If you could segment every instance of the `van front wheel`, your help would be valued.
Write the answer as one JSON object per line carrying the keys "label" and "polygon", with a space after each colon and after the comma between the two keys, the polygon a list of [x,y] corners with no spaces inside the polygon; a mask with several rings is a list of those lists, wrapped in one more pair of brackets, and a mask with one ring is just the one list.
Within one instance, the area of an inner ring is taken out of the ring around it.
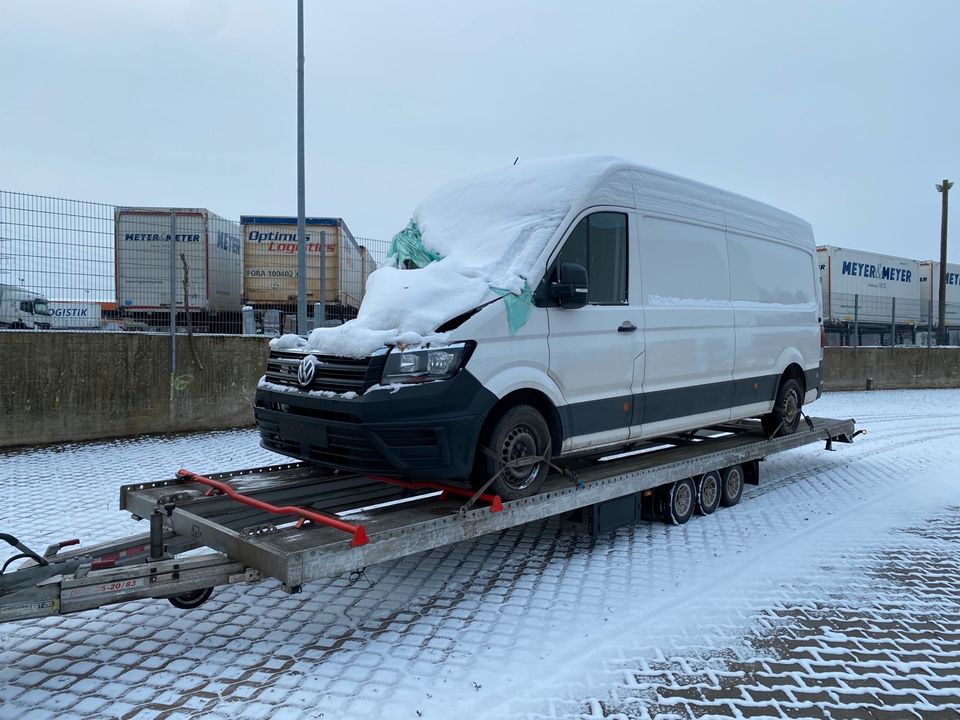
{"label": "van front wheel", "polygon": [[478,464],[486,472],[486,477],[476,478],[475,482],[483,483],[492,476],[497,476],[488,491],[498,495],[505,501],[532,496],[540,490],[549,472],[549,463],[552,453],[550,430],[548,424],[539,411],[530,405],[520,404],[509,409],[498,419],[485,439],[484,445],[490,452],[484,452],[483,462]]}
{"label": "van front wheel", "polygon": [[773,409],[770,414],[761,417],[761,423],[764,434],[769,438],[792,434],[797,430],[801,419],[802,411],[803,392],[800,383],[795,379],[790,378],[782,381],[778,389]]}

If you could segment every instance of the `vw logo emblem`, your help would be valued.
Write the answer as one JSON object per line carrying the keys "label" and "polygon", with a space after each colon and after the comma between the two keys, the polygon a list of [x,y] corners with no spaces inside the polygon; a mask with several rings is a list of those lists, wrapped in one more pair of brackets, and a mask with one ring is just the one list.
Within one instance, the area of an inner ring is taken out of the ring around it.
{"label": "vw logo emblem", "polygon": [[315,356],[309,355],[299,364],[297,375],[299,384],[304,387],[310,386],[314,378],[315,369],[318,362]]}

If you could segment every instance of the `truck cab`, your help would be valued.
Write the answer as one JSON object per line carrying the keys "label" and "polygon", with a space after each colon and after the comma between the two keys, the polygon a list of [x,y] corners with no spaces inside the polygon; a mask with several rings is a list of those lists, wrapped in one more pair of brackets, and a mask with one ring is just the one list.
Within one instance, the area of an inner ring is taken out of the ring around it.
{"label": "truck cab", "polygon": [[6,285],[0,285],[0,328],[31,329],[50,329],[51,325],[48,301],[43,295],[14,286]]}

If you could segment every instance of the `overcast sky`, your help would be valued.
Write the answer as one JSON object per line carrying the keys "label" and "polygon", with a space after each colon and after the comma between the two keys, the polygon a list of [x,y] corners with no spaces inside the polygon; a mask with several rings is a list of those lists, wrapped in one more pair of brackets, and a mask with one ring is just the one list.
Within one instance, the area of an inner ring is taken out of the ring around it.
{"label": "overcast sky", "polygon": [[[960,180],[959,3],[955,0],[657,1],[324,2],[305,0],[307,214],[342,216],[356,235],[386,239],[403,227],[420,198],[447,179],[511,161],[580,153],[614,154],[754,197],[811,221],[819,243],[925,259],[939,257],[940,197],[934,187],[944,176]],[[296,0],[166,0],[162,2],[1,0],[0,189],[130,205],[206,207],[226,217],[261,213],[296,214]],[[954,232],[950,259],[960,262],[960,237]]]}

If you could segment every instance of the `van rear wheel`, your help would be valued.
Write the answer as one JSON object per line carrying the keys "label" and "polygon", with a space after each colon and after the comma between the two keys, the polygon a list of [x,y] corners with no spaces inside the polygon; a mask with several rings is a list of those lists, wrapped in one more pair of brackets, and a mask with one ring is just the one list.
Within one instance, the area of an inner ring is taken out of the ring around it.
{"label": "van rear wheel", "polygon": [[492,427],[483,444],[489,451],[478,465],[482,472],[480,477],[474,479],[474,485],[480,485],[493,476],[497,476],[487,491],[498,495],[505,501],[529,497],[539,492],[549,472],[549,464],[552,454],[552,446],[549,426],[540,412],[530,405],[522,404],[510,408],[503,413]]}
{"label": "van rear wheel", "polygon": [[793,434],[798,428],[801,418],[802,412],[803,392],[800,384],[796,379],[790,378],[782,381],[778,389],[773,409],[770,414],[761,417],[761,425],[764,433],[768,438]]}

